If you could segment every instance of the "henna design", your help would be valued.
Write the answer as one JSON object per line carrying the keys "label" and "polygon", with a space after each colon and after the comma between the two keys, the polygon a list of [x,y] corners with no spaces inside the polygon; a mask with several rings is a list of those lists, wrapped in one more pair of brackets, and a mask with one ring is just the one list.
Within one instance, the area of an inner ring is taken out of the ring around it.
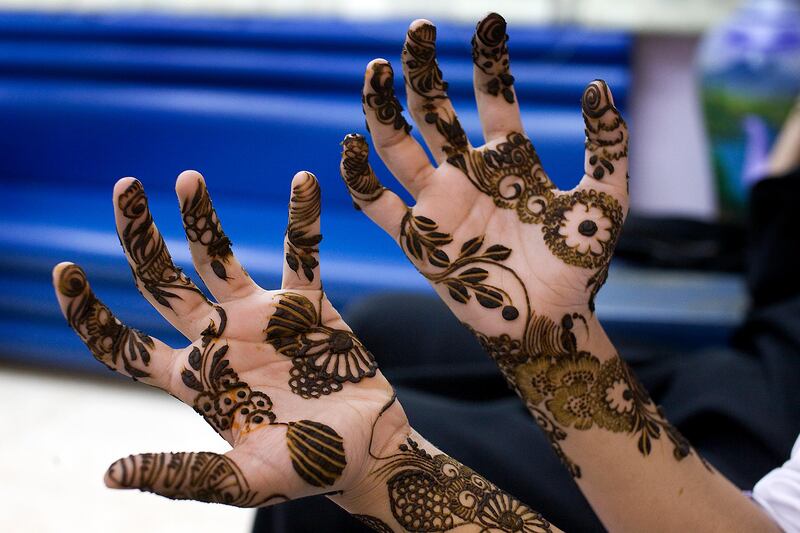
{"label": "henna design", "polygon": [[538,533],[552,531],[549,523],[542,515],[508,494],[474,471],[444,454],[431,455],[409,437],[405,443],[399,446],[399,452],[387,457],[379,458],[385,462],[376,469],[375,473],[382,478],[386,479],[391,511],[398,524],[407,531],[424,532],[441,532],[455,529],[465,525],[479,526],[482,531],[497,531],[521,533]]}
{"label": "henna design", "polygon": [[201,335],[201,347],[194,346],[188,357],[188,368],[184,368],[180,376],[184,384],[199,393],[193,403],[194,409],[218,432],[236,429],[242,432],[248,432],[259,426],[274,422],[276,416],[272,411],[273,403],[269,396],[261,392],[252,390],[247,383],[241,381],[226,357],[229,348],[228,344],[220,345],[219,340],[225,329],[227,322],[227,316],[223,308],[215,306],[220,322],[218,326],[212,321]]}
{"label": "henna design", "polygon": [[653,440],[659,440],[662,434],[673,444],[673,455],[679,461],[693,452],[687,440],[666,421],[660,408],[653,402],[622,359],[617,356],[602,362],[593,354],[578,349],[576,337],[573,331],[576,320],[585,321],[582,315],[574,313],[563,315],[560,325],[542,315],[530,314],[522,340],[512,339],[507,335],[487,336],[470,328],[484,348],[497,363],[511,386],[524,400],[553,445],[557,453],[574,477],[580,477],[582,471],[564,453],[559,443],[567,437],[563,428],[587,430],[595,426],[616,433],[624,433],[636,436],[638,449],[645,457],[651,453]]}
{"label": "henna design", "polygon": [[461,170],[475,187],[492,198],[496,206],[505,209],[514,209],[523,223],[540,223],[554,195],[555,187],[547,176],[532,144],[526,136],[520,133],[512,133],[507,136],[506,140],[495,147],[481,150],[474,150],[449,156],[447,161]]}
{"label": "henna design", "polygon": [[442,73],[438,66],[435,47],[436,27],[430,24],[423,24],[418,27],[408,31],[403,51],[404,63],[407,69],[406,87],[424,98],[425,102],[422,106],[424,113],[425,122],[435,126],[446,142],[442,149],[448,156],[465,151],[470,147],[467,137],[455,114],[438,106],[436,101],[441,101],[447,98],[446,92],[448,85],[442,78]]}
{"label": "henna design", "polygon": [[478,23],[472,42],[472,55],[475,66],[490,78],[483,90],[493,96],[501,95],[510,105],[515,102],[513,88],[514,78],[509,71],[509,57],[507,45],[508,37],[506,30],[507,25],[503,17],[495,13],[491,13]]}
{"label": "henna design", "polygon": [[230,239],[224,233],[220,222],[203,181],[198,179],[198,185],[194,195],[190,201],[185,203],[182,208],[182,216],[187,238],[191,243],[199,243],[206,247],[206,251],[210,259],[210,265],[217,278],[224,280],[229,280],[225,266],[232,256]]}
{"label": "henna design", "polygon": [[383,124],[390,125],[396,130],[404,130],[407,134],[412,130],[411,126],[402,115],[403,108],[396,96],[393,84],[394,78],[391,66],[386,63],[373,63],[372,68],[373,72],[369,82],[372,92],[362,95],[363,104],[374,110],[377,120]]}
{"label": "henna design", "polygon": [[[342,156],[342,170],[341,174],[352,197],[360,201],[369,203],[377,200],[386,189],[381,185],[369,164],[368,158],[369,148],[364,137],[358,134],[348,134],[342,142],[343,151]],[[354,202],[356,209],[361,208]]]}
{"label": "henna design", "polygon": [[510,256],[511,250],[501,245],[492,245],[481,251],[484,245],[484,236],[480,235],[467,241],[462,245],[458,257],[451,262],[450,257],[438,247],[452,243],[452,235],[438,231],[438,225],[431,219],[421,216],[414,216],[409,209],[401,223],[400,240],[401,247],[409,257],[420,262],[427,260],[431,265],[445,269],[435,273],[421,272],[433,285],[444,285],[452,299],[465,305],[470,299],[472,292],[480,305],[488,309],[502,308],[501,313],[504,319],[510,321],[515,320],[520,315],[510,295],[500,287],[487,283],[489,272],[475,264],[507,268],[500,264]]}
{"label": "henna design", "polygon": [[350,331],[334,329],[321,324],[320,318],[312,302],[300,294],[288,292],[282,293],[265,331],[266,339],[278,352],[292,359],[289,384],[292,392],[306,398],[316,398],[341,390],[345,382],[359,383],[362,379],[376,376],[377,364],[373,356]]}
{"label": "henna design", "polygon": [[387,524],[380,519],[374,516],[357,514],[352,514],[353,517],[358,520],[366,526],[370,528],[378,533],[394,533],[393,529]]}
{"label": "henna design", "polygon": [[597,80],[586,88],[582,97],[582,112],[585,124],[586,148],[592,153],[588,163],[593,166],[592,176],[600,181],[606,174],[615,172],[613,163],[628,155],[628,136],[625,122],[618,110],[613,105],[608,87],[603,81]]}
{"label": "henna design", "polygon": [[58,289],[62,295],[71,299],[65,313],[69,324],[87,346],[98,361],[114,371],[121,362],[124,371],[134,379],[149,377],[149,373],[141,367],[149,366],[151,356],[150,352],[154,347],[154,341],[145,334],[122,324],[113,314],[110,309],[99,300],[89,288],[85,273],[78,265],[69,265],[64,268],[60,275]]}
{"label": "henna design", "polygon": [[251,489],[241,470],[231,459],[219,454],[207,452],[192,453],[160,454],[144,454],[119,460],[110,467],[108,475],[120,486],[154,492],[171,499],[184,500],[188,499],[212,503],[218,503],[240,507],[255,507],[264,503],[256,501],[257,493]]}
{"label": "henna design", "polygon": [[137,287],[141,285],[160,304],[172,310],[170,298],[182,298],[176,291],[192,291],[206,298],[201,292],[172,260],[162,237],[157,230],[147,205],[147,199],[142,185],[137,179],[119,197],[117,205],[128,222],[122,232],[121,242],[131,258],[134,277]]}
{"label": "henna design", "polygon": [[318,181],[310,177],[293,188],[290,205],[289,220],[286,234],[287,242],[287,248],[285,259],[288,266],[299,276],[300,269],[308,281],[314,281],[314,270],[319,264],[316,255],[319,251],[318,246],[322,239],[322,235],[314,232],[316,231],[315,223],[319,219],[321,207],[321,196]]}
{"label": "henna design", "polygon": [[306,420],[295,422],[289,422],[287,426],[287,442],[293,467],[297,474],[312,486],[321,487],[332,486],[341,475],[346,465],[346,461],[342,438],[332,428],[317,422]]}

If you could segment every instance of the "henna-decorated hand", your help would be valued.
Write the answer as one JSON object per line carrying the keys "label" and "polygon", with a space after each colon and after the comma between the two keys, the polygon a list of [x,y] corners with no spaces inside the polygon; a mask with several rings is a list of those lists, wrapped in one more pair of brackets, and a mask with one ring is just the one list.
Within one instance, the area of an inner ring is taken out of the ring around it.
{"label": "henna-decorated hand", "polygon": [[82,268],[70,263],[58,264],[53,273],[57,297],[66,318],[97,359],[111,369],[164,390],[193,407],[233,448],[224,455],[204,452],[144,454],[116,461],[108,470],[105,483],[114,488],[137,488],[177,499],[192,499],[246,507],[254,507],[320,493],[356,490],[376,464],[368,452],[403,441],[411,430],[398,404],[383,413],[381,426],[373,433],[373,424],[393,397],[393,389],[378,370],[375,360],[343,321],[322,291],[318,258],[320,235],[320,188],[313,174],[298,172],[292,183],[282,290],[268,292],[254,283],[234,256],[210,200],[203,178],[190,170],[179,177],[176,188],[195,267],[218,303],[213,303],[175,266],[150,214],[142,183],[130,178],[121,179],[113,190],[117,229],[140,293],[172,324],[193,342],[186,348],[176,349],[120,323],[92,292]]}
{"label": "henna-decorated hand", "polygon": [[691,452],[687,443],[664,419],[611,347],[596,351],[590,343],[605,338],[594,315],[594,298],[607,276],[608,266],[628,208],[628,130],[604,81],[590,82],[581,99],[586,135],[584,173],[576,188],[560,192],[548,178],[529,138],[524,133],[510,71],[505,20],[491,13],[478,24],[472,41],[475,93],[486,145],[472,147],[457,119],[436,61],[434,25],[422,19],[411,23],[401,55],[409,108],[438,166],[432,166],[421,145],[411,136],[393,89],[393,71],[387,61],[378,58],[367,66],[362,101],[375,149],[390,170],[415,198],[416,204],[410,209],[396,194],[382,187],[368,163],[368,146],[362,135],[348,135],[343,142],[341,173],[356,205],[392,236],[460,320],[470,328],[498,364],[513,388],[521,395],[574,475],[580,477],[580,468],[567,458],[560,446],[569,429],[585,430],[594,427],[635,436],[640,453],[649,455],[653,441],[666,433],[679,460]]}

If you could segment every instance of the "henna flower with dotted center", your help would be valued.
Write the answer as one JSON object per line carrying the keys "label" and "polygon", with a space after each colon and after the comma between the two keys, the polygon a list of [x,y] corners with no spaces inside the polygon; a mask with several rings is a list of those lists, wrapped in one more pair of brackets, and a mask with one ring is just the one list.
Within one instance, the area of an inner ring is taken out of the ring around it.
{"label": "henna flower with dotted center", "polygon": [[611,222],[599,208],[581,203],[577,203],[572,209],[564,212],[564,220],[559,230],[559,234],[564,237],[565,245],[582,255],[602,255],[605,246],[611,238]]}

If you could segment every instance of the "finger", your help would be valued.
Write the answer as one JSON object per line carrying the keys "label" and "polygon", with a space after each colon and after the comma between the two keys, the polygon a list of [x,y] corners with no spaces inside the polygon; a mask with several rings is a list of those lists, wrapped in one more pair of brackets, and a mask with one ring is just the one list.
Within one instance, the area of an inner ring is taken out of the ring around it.
{"label": "finger", "polygon": [[374,59],[367,67],[362,95],[362,101],[368,128],[371,134],[377,152],[392,173],[415,198],[435,171],[423,149],[415,139],[409,135],[411,128],[402,115],[402,108],[395,94],[393,69],[385,59]]}
{"label": "finger", "polygon": [[582,98],[582,111],[585,124],[586,141],[585,162],[585,177],[582,184],[595,187],[600,183],[610,186],[619,201],[627,206],[628,186],[628,133],[627,126],[621,115],[614,105],[612,94],[607,84],[601,80],[595,80],[587,86]]}
{"label": "finger", "polygon": [[402,219],[408,211],[408,207],[400,197],[380,184],[369,163],[369,147],[364,137],[357,134],[348,134],[342,142],[342,157],[340,165],[341,175],[350,193],[356,208],[363,211],[372,220],[397,241],[399,237]]}
{"label": "finger", "polygon": [[420,130],[435,160],[440,164],[449,156],[468,150],[469,144],[467,137],[459,122],[451,102],[446,92],[448,84],[442,78],[442,74],[437,62],[435,45],[436,27],[429,21],[421,19],[413,21],[408,30],[402,54],[402,62],[409,110]]}
{"label": "finger", "polygon": [[472,41],[472,51],[474,67],[474,83],[477,105],[486,142],[503,138],[514,132],[523,132],[519,108],[513,85],[514,79],[510,72],[509,55],[507,46],[506,21],[498,13],[490,13],[478,23]]}
{"label": "finger", "polygon": [[122,324],[113,314],[95,295],[90,287],[84,271],[77,265],[65,262],[57,265],[53,271],[53,281],[57,298],[62,311],[69,324],[89,349],[97,360],[109,368],[122,374],[166,390],[171,379],[171,367],[174,351],[164,343],[141,332]]}
{"label": "finger", "polygon": [[214,297],[221,302],[248,295],[255,291],[258,287],[249,276],[231,250],[231,241],[224,232],[207,190],[203,176],[195,171],[189,170],[180,174],[176,183],[176,192],[180,201],[183,224],[196,270]]}
{"label": "finger", "polygon": [[320,227],[321,197],[320,186],[315,176],[309,172],[302,171],[293,176],[289,210],[289,218],[284,242],[285,254],[282,283],[282,289],[321,289],[319,261],[319,244],[322,239]]}
{"label": "finger", "polygon": [[223,455],[210,452],[176,453],[149,453],[132,456],[118,460],[111,465],[105,475],[105,483],[109,488],[120,489],[137,489],[177,500],[192,500],[213,503],[219,503],[239,507],[256,507],[265,503],[265,495],[254,489],[235,459],[235,450]]}
{"label": "finger", "polygon": [[198,288],[173,262],[165,243],[152,218],[142,184],[138,180],[131,178],[123,178],[117,182],[114,191],[116,224],[119,237],[132,270],[137,287],[149,302],[175,327],[190,339],[196,339],[207,324],[212,305]]}

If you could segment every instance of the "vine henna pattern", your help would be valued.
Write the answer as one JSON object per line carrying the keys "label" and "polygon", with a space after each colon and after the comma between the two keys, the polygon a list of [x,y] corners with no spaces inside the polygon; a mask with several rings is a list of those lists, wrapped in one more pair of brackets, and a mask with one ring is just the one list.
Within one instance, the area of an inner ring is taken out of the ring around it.
{"label": "vine henna pattern", "polygon": [[146,290],[159,304],[172,310],[170,299],[176,298],[181,299],[180,291],[192,291],[206,298],[201,292],[172,260],[163,238],[157,230],[147,204],[147,200],[142,183],[136,180],[118,197],[118,206],[123,216],[127,221],[121,235],[121,242],[131,259],[134,278],[137,288]]}
{"label": "vine henna pattern", "polygon": [[229,279],[226,269],[226,265],[232,257],[231,241],[225,234],[207,191],[205,184],[202,180],[198,180],[198,184],[194,196],[182,206],[182,217],[186,235],[189,242],[203,244],[210,259],[210,265],[215,275],[220,279],[225,281]]}
{"label": "vine henna pattern", "polygon": [[[442,532],[452,530],[468,525],[479,526],[481,532],[543,533],[552,531],[550,523],[539,513],[505,492],[473,470],[443,453],[432,454],[425,450],[412,437],[407,437],[395,453],[383,457],[373,454],[370,443],[369,455],[378,462],[372,473],[378,479],[386,483],[391,514],[404,532]],[[393,530],[381,520],[373,517],[361,517],[362,521],[380,533]],[[383,414],[397,401],[395,394],[379,413],[372,425],[372,436]]]}
{"label": "vine henna pattern", "polygon": [[510,73],[508,48],[507,46],[508,36],[506,32],[507,24],[503,17],[496,13],[491,13],[478,23],[472,42],[472,52],[473,62],[477,68],[489,77],[489,81],[481,89],[493,96],[501,96],[508,104],[513,104],[515,100],[513,89],[514,78]]}
{"label": "vine henna pattern", "polygon": [[373,356],[350,331],[335,329],[323,325],[313,303],[301,294],[288,292],[282,294],[265,330],[266,341],[280,353],[292,359],[289,384],[292,392],[306,398],[316,398],[339,391],[346,382],[356,383],[376,375],[377,364]]}
{"label": "vine henna pattern", "polygon": [[150,337],[139,331],[128,327],[121,323],[105,305],[91,291],[84,271],[78,265],[69,265],[61,272],[58,283],[58,290],[64,296],[71,299],[66,310],[67,321],[87,346],[96,359],[112,370],[116,370],[121,362],[122,369],[134,379],[145,378],[151,376],[145,368],[149,365],[154,342]]}
{"label": "vine henna pattern", "polygon": [[394,75],[391,66],[387,63],[375,62],[372,66],[372,73],[369,83],[371,91],[362,95],[362,101],[363,105],[373,109],[379,122],[383,124],[392,126],[395,130],[403,130],[408,134],[412,129],[402,114],[403,108],[396,96],[394,88]]}
{"label": "vine henna pattern", "polygon": [[286,233],[287,247],[285,258],[288,267],[299,276],[301,270],[307,281],[313,281],[315,276],[314,270],[319,264],[317,257],[322,236],[317,229],[316,223],[319,219],[321,208],[321,196],[319,184],[316,179],[307,179],[293,187],[290,205],[289,220]]}

